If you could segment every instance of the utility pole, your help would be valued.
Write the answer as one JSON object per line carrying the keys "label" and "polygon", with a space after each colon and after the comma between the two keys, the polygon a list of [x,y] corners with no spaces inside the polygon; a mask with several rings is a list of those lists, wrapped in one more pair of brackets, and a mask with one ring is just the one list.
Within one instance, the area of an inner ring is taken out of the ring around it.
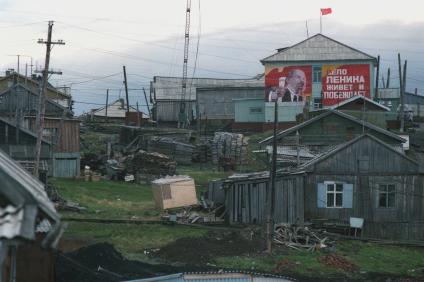
{"label": "utility pole", "polygon": [[400,122],[401,120],[400,132],[403,132],[404,126],[404,107],[403,102],[404,104],[403,98],[404,100],[403,93],[403,84],[401,64],[401,60],[400,53],[398,53],[398,61],[399,79],[400,98]]}
{"label": "utility pole", "polygon": [[137,114],[137,120],[136,124],[139,128],[140,126],[140,118],[139,105],[137,100],[136,104]]}
{"label": "utility pole", "polygon": [[150,110],[149,101],[148,103],[146,92],[144,87],[143,86],[143,91],[145,99],[146,104],[148,111],[149,117],[149,119],[151,115]]}
{"label": "utility pole", "polygon": [[52,42],[52,37],[53,21],[49,21],[48,26],[48,33],[47,42],[40,38],[38,41],[39,44],[46,44],[46,54],[44,70],[41,71],[43,75],[38,102],[38,109],[36,119],[37,136],[36,147],[35,151],[36,155],[34,169],[33,174],[37,177],[39,177],[39,166],[41,151],[42,137],[44,126],[45,104],[45,92],[47,87],[48,77],[49,74],[61,74],[61,72],[57,72],[49,71],[50,57],[51,50],[53,45],[64,45],[63,40],[59,40],[55,42]]}
{"label": "utility pole", "polygon": [[109,90],[108,88],[106,94],[106,98],[105,113],[105,122],[107,122],[108,114],[108,102],[109,94]]}
{"label": "utility pole", "polygon": [[405,130],[405,116],[404,112],[405,108],[404,104],[405,102],[406,84],[406,80],[407,64],[407,60],[405,60],[404,65],[403,71],[402,88],[403,88],[402,91],[402,121],[403,121],[401,125],[401,132],[404,132]]}
{"label": "utility pole", "polygon": [[128,88],[127,83],[126,68],[127,67],[123,66],[124,79],[124,83],[126,95],[127,111],[128,112],[130,111],[129,107],[129,103]]}
{"label": "utility pole", "polygon": [[267,198],[267,209],[266,228],[266,232],[267,237],[266,239],[267,251],[270,255],[272,252],[272,240],[273,228],[274,224],[273,223],[275,190],[276,178],[276,171],[277,149],[277,136],[278,114],[278,103],[276,98],[274,105],[274,123],[273,140],[272,161],[270,173],[270,180],[268,193]]}
{"label": "utility pole", "polygon": [[378,96],[379,78],[380,62],[380,55],[378,55],[377,60],[377,68],[376,73],[375,90],[375,99],[376,99],[380,98]]}
{"label": "utility pole", "polygon": [[386,84],[386,88],[390,88],[390,68],[388,68],[387,77]]}

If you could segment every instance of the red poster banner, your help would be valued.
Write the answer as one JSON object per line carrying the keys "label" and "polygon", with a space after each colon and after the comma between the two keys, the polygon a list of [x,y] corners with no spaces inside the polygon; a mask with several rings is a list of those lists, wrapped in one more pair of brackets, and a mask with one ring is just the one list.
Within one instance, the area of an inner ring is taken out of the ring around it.
{"label": "red poster banner", "polygon": [[274,68],[265,73],[265,101],[270,102],[275,101],[276,98],[280,102],[304,102],[312,93],[312,66],[286,66],[288,67]]}
{"label": "red poster banner", "polygon": [[339,103],[354,96],[364,96],[370,98],[370,68],[368,64],[355,64],[351,65],[323,65],[322,70],[322,90],[323,106],[331,106]]}

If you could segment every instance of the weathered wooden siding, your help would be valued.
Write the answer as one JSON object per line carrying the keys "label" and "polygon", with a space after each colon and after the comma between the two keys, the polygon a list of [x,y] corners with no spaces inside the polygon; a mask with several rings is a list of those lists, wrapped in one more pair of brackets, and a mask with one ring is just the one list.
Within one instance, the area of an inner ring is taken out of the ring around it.
{"label": "weathered wooden siding", "polygon": [[[21,115],[34,115],[38,106],[38,95],[31,92],[20,85],[15,85],[17,86],[11,88],[6,92],[1,95],[0,112],[1,115],[6,116],[10,115],[14,117],[17,111],[21,111]],[[63,108],[56,104],[51,101],[47,100],[46,103],[46,116],[61,116],[63,112]]]}
{"label": "weathered wooden siding", "polygon": [[[60,119],[54,119],[46,118],[45,121],[44,128],[47,130],[53,131],[55,132],[54,136],[44,136],[44,138],[52,143],[54,152],[80,152],[80,121],[74,120],[64,119],[62,123]],[[29,129],[34,132],[36,131],[35,117],[28,117],[27,120]]]}
{"label": "weathered wooden siding", "polygon": [[60,177],[69,178],[76,177],[80,175],[80,154],[81,153],[78,152],[74,153],[54,153],[53,158],[53,169],[52,167],[54,177]]}
{"label": "weathered wooden siding", "polygon": [[[424,230],[424,177],[411,175],[407,176],[403,175],[383,176],[369,176],[339,175],[327,175],[312,175],[308,176],[305,184],[305,220],[317,219],[318,218],[339,222],[348,222],[350,217],[357,217],[364,218],[364,235],[371,237],[410,240],[422,240],[424,237],[420,237]],[[352,208],[318,208],[317,203],[317,189],[318,183],[323,183],[326,181],[333,181],[353,184],[353,204]],[[382,208],[378,207],[378,184],[395,184],[396,189],[395,198],[395,208]],[[407,226],[406,231],[398,231],[398,227]]]}
{"label": "weathered wooden siding", "polygon": [[347,174],[351,173],[354,174],[359,172],[374,175],[383,174],[388,175],[397,174],[402,175],[411,174],[416,174],[418,171],[418,164],[406,158],[400,153],[395,152],[387,146],[385,146],[371,138],[361,138],[356,142],[338,152],[334,155],[322,161],[315,165],[314,172],[317,173],[327,173],[336,174],[340,173]]}
{"label": "weathered wooden siding", "polygon": [[[180,110],[180,106],[181,102],[179,101],[157,101],[155,105],[154,111],[155,113],[155,120],[158,122],[176,122],[178,121],[178,117]],[[187,101],[186,103],[186,107],[188,108],[190,120],[193,120],[194,116],[196,115],[195,110],[196,106],[196,102],[194,101]]]}
{"label": "weathered wooden siding", "polygon": [[[264,222],[266,217],[266,196],[268,192],[269,179],[261,179],[259,180],[247,180],[235,182],[226,189],[226,206],[230,224],[240,223],[247,224],[260,224]],[[285,222],[294,223],[303,222],[303,176],[296,176],[294,177],[277,179],[274,202],[274,222]]]}

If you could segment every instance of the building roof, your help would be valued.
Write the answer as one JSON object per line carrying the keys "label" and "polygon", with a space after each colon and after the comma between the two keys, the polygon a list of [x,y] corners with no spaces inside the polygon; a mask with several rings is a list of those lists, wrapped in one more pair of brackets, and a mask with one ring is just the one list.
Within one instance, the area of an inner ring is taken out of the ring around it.
{"label": "building roof", "polygon": [[[125,118],[126,114],[126,103],[124,99],[119,99],[107,105],[107,117],[110,118]],[[106,106],[97,109],[93,109],[92,112],[94,116],[101,117],[105,117],[106,115]],[[137,112],[137,109],[130,105],[129,110],[131,112]],[[146,116],[146,114],[140,111],[139,112]]]}
{"label": "building roof", "polygon": [[[12,73],[3,77],[0,77],[0,81],[11,79],[14,80],[15,75],[19,80],[21,80],[26,81],[36,87],[39,88],[40,81],[38,80],[32,79],[31,77],[27,77],[21,74],[19,74],[15,72]],[[65,93],[55,88],[49,83],[48,82],[47,89],[50,91],[54,92],[59,96],[60,96],[64,99],[70,99],[71,97],[71,95]]]}
{"label": "building roof", "polygon": [[[0,92],[0,96],[2,96],[8,93],[13,89],[11,88],[16,88],[20,87],[24,89],[30,93],[30,94],[38,97],[39,95],[38,91],[37,94],[34,90],[27,86],[21,83],[16,83],[18,84],[13,85],[7,89],[3,90],[5,91]],[[47,102],[55,107],[59,108],[64,111],[71,113],[72,113],[68,108],[47,97],[46,96],[46,100]]]}
{"label": "building roof", "polygon": [[319,163],[324,160],[334,155],[344,149],[364,138],[369,138],[375,141],[388,149],[396,154],[400,155],[403,158],[413,163],[419,167],[419,163],[412,159],[408,157],[403,153],[397,150],[393,147],[387,144],[371,134],[365,133],[349,141],[336,146],[331,148],[331,149],[321,154],[309,161],[305,163],[298,168],[298,170],[304,170],[313,165]]}
{"label": "building roof", "polygon": [[[375,125],[339,111],[337,110],[331,109],[325,112],[320,115],[315,117],[295,126],[277,133],[277,138],[280,138],[296,132],[296,131],[322,119],[332,114],[335,114],[341,117],[349,120],[367,128],[375,131],[385,135],[398,141],[404,143],[405,141],[404,139],[393,133]],[[273,136],[271,136],[259,142],[259,144],[268,144],[273,140]]]}
{"label": "building roof", "polygon": [[278,52],[261,60],[262,63],[277,62],[300,62],[323,61],[337,61],[344,60],[348,61],[357,60],[363,60],[376,62],[376,58],[363,52],[346,45],[322,34],[319,33],[305,40],[290,47],[278,49]]}
{"label": "building roof", "polygon": [[337,104],[330,107],[328,108],[331,109],[337,109],[350,103],[360,100],[362,100],[369,103],[374,105],[379,108],[380,108],[385,111],[390,111],[390,108],[387,107],[364,96],[360,95],[356,95]]}
{"label": "building roof", "polygon": [[[35,238],[36,227],[35,223],[38,216],[47,216],[55,227],[51,229],[56,234],[46,235],[55,241],[55,237],[59,236],[56,229],[60,227],[60,219],[55,209],[53,204],[49,199],[44,189],[44,185],[36,178],[10,158],[7,154],[0,150],[0,172],[2,179],[2,185],[0,189],[0,193],[4,195],[4,197],[10,201],[11,205],[2,210],[2,219],[9,218],[5,221],[0,219],[0,229],[3,235],[10,239],[16,237],[24,238],[32,240]],[[2,229],[7,227],[13,229],[6,231]],[[19,216],[22,210],[23,216]],[[41,212],[36,212],[37,208]]]}
{"label": "building roof", "polygon": [[[186,100],[191,101],[196,101],[196,88],[217,87],[264,87],[264,76],[248,79],[227,79],[205,78],[191,78],[187,80]],[[162,101],[171,100],[181,100],[182,90],[182,77],[169,77],[155,76],[151,84],[153,91],[154,99],[157,101],[164,100]]]}

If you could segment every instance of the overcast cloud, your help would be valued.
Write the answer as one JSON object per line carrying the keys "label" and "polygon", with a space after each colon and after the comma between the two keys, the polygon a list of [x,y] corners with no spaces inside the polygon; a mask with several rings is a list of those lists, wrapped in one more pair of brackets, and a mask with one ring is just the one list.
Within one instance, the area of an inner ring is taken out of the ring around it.
{"label": "overcast cloud", "polygon": [[[111,88],[111,99],[117,98],[122,87],[122,65],[127,65],[129,88],[138,89],[145,87],[148,93],[149,82],[154,75],[181,76],[182,66],[185,0],[103,1],[69,1],[47,0],[31,1],[27,0],[7,1],[0,0],[0,32],[2,39],[0,71],[16,67],[16,54],[32,56],[39,66],[43,64],[45,47],[36,43],[37,38],[46,38],[47,20],[55,20],[53,38],[65,40],[66,46],[57,46],[53,48],[51,68],[63,70],[63,76],[53,76],[50,81],[55,85],[71,85],[74,98],[77,102],[104,103],[106,88]],[[408,59],[408,76],[407,89],[412,91],[416,87],[424,93],[424,24],[419,13],[424,10],[424,1],[403,1],[401,5],[394,1],[296,1],[292,2],[272,0],[263,1],[219,0],[201,1],[192,0],[192,20],[190,44],[189,72],[192,76],[199,33],[200,37],[195,77],[209,77],[248,78],[264,71],[259,60],[275,52],[276,48],[289,46],[306,38],[306,20],[309,28],[309,36],[319,32],[319,7],[333,7],[333,14],[323,17],[324,34],[374,56],[381,55],[384,75],[388,67],[392,67],[392,85],[397,85],[397,52],[401,53],[403,59]],[[140,90],[134,90],[130,93],[131,103],[145,104]],[[97,106],[76,102],[77,114]],[[30,63],[30,58],[21,56],[21,73],[25,71],[25,63]]]}

